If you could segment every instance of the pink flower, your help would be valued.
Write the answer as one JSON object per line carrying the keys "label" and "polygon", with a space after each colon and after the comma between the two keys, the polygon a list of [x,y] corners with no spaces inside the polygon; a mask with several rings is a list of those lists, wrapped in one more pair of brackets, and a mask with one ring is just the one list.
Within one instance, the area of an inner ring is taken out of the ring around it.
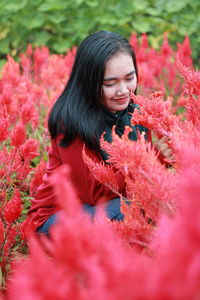
{"label": "pink flower", "polygon": [[198,71],[194,71],[189,68],[182,63],[178,55],[177,57],[177,63],[176,61],[177,67],[178,69],[185,81],[185,92],[188,93],[189,93],[189,95],[195,94],[196,95],[200,95],[200,72]]}
{"label": "pink flower", "polygon": [[0,220],[0,244],[1,246],[4,240],[4,225],[1,219]]}
{"label": "pink flower", "polygon": [[151,130],[154,130],[160,137],[164,135],[170,136],[170,132],[176,120],[176,116],[169,114],[169,112],[165,103],[163,99],[163,93],[160,91],[152,94],[148,97],[142,96],[138,96],[132,95],[134,103],[139,104],[139,109],[136,108],[132,116],[132,121],[131,121],[133,125],[138,124],[142,125],[146,127]]}
{"label": "pink flower", "polygon": [[4,105],[3,104],[2,109],[0,113],[0,142],[2,142],[7,139],[9,134],[8,129],[10,124],[9,123],[9,116],[8,114],[6,105]]}
{"label": "pink flower", "polygon": [[7,139],[9,134],[8,130],[9,126],[9,122],[8,118],[1,118],[0,121],[0,142],[2,142],[6,140]]}
{"label": "pink flower", "polygon": [[32,159],[40,154],[37,152],[38,148],[38,141],[37,141],[34,139],[27,139],[23,145],[21,146],[20,151],[22,158],[26,161],[32,160]]}
{"label": "pink flower", "polygon": [[172,54],[173,51],[172,50],[171,46],[170,46],[168,41],[167,32],[165,32],[164,35],[164,39],[163,43],[161,47],[161,52],[162,56],[166,57],[164,58],[169,58]]}
{"label": "pink flower", "polygon": [[119,188],[116,176],[114,170],[113,171],[112,167],[106,166],[103,162],[101,163],[97,163],[86,154],[85,148],[84,148],[82,153],[84,162],[86,163],[91,172],[97,180],[101,183],[105,185],[115,192],[117,192]]}
{"label": "pink flower", "polygon": [[146,49],[149,47],[147,35],[148,34],[144,33],[141,35],[141,47],[142,47]]}
{"label": "pink flower", "polygon": [[33,221],[31,217],[27,217],[23,222],[19,224],[19,227],[18,225],[21,234],[20,236],[22,240],[26,241],[30,239],[30,238],[34,233],[36,230],[37,226]]}
{"label": "pink flower", "polygon": [[30,100],[23,104],[20,111],[20,115],[23,123],[26,124],[30,122],[34,125],[38,123],[38,113],[35,107],[35,104]]}
{"label": "pink flower", "polygon": [[177,51],[179,55],[182,62],[183,63],[188,67],[192,67],[193,66],[192,59],[191,54],[192,56],[192,51],[190,45],[190,41],[188,36],[186,36],[182,44],[178,43],[177,42],[178,47],[178,51]]}
{"label": "pink flower", "polygon": [[18,219],[22,211],[22,202],[21,197],[19,192],[20,191],[16,189],[12,198],[5,204],[4,209],[3,215],[6,222],[11,223]]}
{"label": "pink flower", "polygon": [[11,140],[11,145],[14,145],[12,146],[18,147],[22,144],[23,144],[26,138],[26,131],[24,125],[20,122],[19,122],[12,131],[10,136]]}
{"label": "pink flower", "polygon": [[45,169],[45,163],[42,159],[39,164],[34,170],[34,172],[35,172],[33,177],[30,183],[30,194],[33,195],[36,191],[38,186],[41,184],[43,175],[44,175]]}

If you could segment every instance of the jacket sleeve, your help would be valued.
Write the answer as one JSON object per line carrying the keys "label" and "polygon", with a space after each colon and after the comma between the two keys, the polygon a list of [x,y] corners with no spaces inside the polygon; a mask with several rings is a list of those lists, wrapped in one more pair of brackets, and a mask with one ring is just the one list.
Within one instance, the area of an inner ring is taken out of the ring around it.
{"label": "jacket sleeve", "polygon": [[49,157],[48,161],[46,165],[46,171],[43,177],[43,179],[41,185],[39,186],[34,199],[32,200],[32,204],[30,209],[29,210],[28,214],[33,220],[36,226],[37,227],[43,224],[48,218],[59,210],[59,209],[56,203],[54,190],[49,180],[49,178],[54,171],[59,167],[61,166],[62,162],[60,158],[59,154],[57,150],[57,146],[55,140],[52,140],[51,146],[49,152]]}

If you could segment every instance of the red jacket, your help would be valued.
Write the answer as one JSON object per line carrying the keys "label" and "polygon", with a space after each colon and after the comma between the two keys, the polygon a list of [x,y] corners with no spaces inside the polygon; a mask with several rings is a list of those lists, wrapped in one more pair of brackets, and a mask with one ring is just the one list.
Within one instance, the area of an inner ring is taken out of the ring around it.
{"label": "red jacket", "polygon": [[[59,146],[60,137],[56,137],[58,138],[52,140],[51,147],[49,151],[49,159],[46,168],[46,172],[43,177],[43,181],[38,189],[35,197],[32,201],[32,205],[29,211],[29,215],[31,215],[37,227],[43,224],[52,214],[56,213],[59,209],[55,196],[53,188],[49,181],[49,177],[57,168],[63,164],[70,166],[71,172],[71,179],[73,183],[76,190],[78,196],[83,203],[87,203],[91,205],[95,205],[99,201],[107,201],[117,197],[117,195],[96,180],[89,170],[87,166],[84,162],[82,156],[83,143],[78,137],[73,141],[71,145],[64,147]],[[86,152],[89,156],[97,161],[102,161],[101,156],[95,153],[86,147]]]}

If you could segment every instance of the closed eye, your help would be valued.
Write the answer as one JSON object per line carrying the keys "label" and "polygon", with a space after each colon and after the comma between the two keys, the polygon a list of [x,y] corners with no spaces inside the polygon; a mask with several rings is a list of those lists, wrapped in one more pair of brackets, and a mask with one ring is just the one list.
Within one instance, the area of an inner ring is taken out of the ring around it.
{"label": "closed eye", "polygon": [[107,87],[111,87],[114,86],[115,83],[114,82],[112,83],[103,83],[103,85]]}
{"label": "closed eye", "polygon": [[126,81],[130,81],[134,79],[134,75],[133,77],[126,78]]}

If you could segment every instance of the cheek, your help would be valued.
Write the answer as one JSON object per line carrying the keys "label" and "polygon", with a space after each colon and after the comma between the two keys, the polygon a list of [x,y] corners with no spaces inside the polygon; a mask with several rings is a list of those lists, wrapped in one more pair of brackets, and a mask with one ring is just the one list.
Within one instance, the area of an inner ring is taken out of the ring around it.
{"label": "cheek", "polygon": [[115,93],[114,89],[110,88],[109,89],[103,88],[103,96],[104,100],[107,100],[113,97]]}
{"label": "cheek", "polygon": [[134,79],[128,86],[128,88],[134,92],[137,86],[137,79]]}

